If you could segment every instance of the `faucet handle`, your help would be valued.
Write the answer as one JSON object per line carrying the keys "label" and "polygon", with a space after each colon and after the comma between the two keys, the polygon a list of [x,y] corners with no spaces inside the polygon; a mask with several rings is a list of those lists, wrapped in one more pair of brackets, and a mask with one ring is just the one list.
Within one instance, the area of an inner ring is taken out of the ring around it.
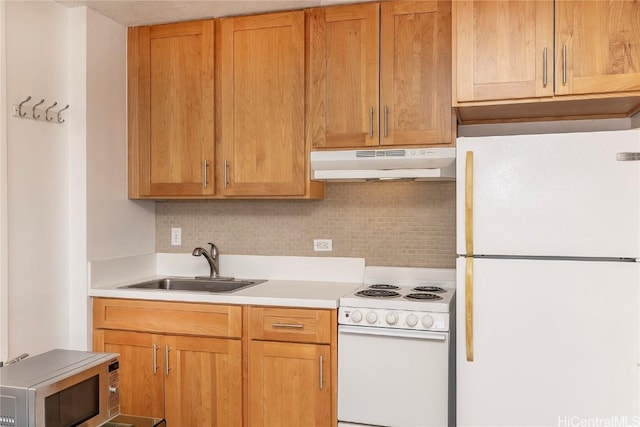
{"label": "faucet handle", "polygon": [[210,242],[207,243],[210,245],[210,254],[213,258],[217,258],[219,251],[217,247],[214,243]]}

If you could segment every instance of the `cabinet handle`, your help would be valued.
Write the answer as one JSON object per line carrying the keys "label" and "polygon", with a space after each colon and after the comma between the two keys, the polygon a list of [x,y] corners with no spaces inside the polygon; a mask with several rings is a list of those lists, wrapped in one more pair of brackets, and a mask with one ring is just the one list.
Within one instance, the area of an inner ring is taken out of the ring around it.
{"label": "cabinet handle", "polygon": [[208,186],[208,161],[206,160],[204,160],[203,165],[204,186],[205,190]]}
{"label": "cabinet handle", "polygon": [[370,107],[369,116],[370,114],[369,129],[369,137],[372,138],[373,138],[374,134],[374,128],[373,130],[374,122],[374,108],[372,107]]}
{"label": "cabinet handle", "polygon": [[543,51],[543,87],[547,87],[548,80],[547,69],[547,48],[545,47]]}
{"label": "cabinet handle", "polygon": [[157,372],[158,367],[157,362],[157,357],[158,345],[154,343],[153,345],[152,343],[152,356],[153,372],[154,376]]}
{"label": "cabinet handle", "polygon": [[387,137],[388,135],[388,107],[386,104],[384,107],[384,137]]}
{"label": "cabinet handle", "polygon": [[290,328],[301,329],[305,326],[301,324],[297,324],[277,323],[272,323],[272,327],[277,328]]}
{"label": "cabinet handle", "polygon": [[168,376],[169,374],[170,369],[169,364],[169,353],[170,349],[169,345],[165,345],[165,376]]}
{"label": "cabinet handle", "polygon": [[322,355],[320,355],[319,360],[319,371],[320,379],[319,383],[320,387],[320,390],[323,390],[324,386],[324,378],[323,380],[324,375],[323,370],[324,370],[323,366],[324,362],[324,359]]}
{"label": "cabinet handle", "polygon": [[228,185],[228,161],[226,160],[224,160],[224,189],[226,189]]}
{"label": "cabinet handle", "polygon": [[563,85],[567,83],[567,48],[566,43],[563,47]]}

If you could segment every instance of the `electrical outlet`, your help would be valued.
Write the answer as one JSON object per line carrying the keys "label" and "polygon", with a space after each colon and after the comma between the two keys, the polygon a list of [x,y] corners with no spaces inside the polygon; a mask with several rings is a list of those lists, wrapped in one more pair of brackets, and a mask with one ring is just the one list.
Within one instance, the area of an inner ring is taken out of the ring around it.
{"label": "electrical outlet", "polygon": [[171,245],[174,246],[180,246],[181,244],[181,228],[172,228],[171,231]]}
{"label": "electrical outlet", "polygon": [[314,239],[313,243],[314,245],[314,251],[318,252],[319,251],[332,251],[332,240],[330,239]]}

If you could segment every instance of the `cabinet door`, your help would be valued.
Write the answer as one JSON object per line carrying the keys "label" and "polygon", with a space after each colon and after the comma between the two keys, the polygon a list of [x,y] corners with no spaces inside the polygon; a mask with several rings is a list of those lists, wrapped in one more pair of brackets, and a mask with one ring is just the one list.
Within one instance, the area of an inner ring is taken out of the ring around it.
{"label": "cabinet door", "polygon": [[252,426],[332,426],[330,346],[326,345],[285,343],[277,342],[249,341],[249,417],[248,424]]}
{"label": "cabinet door", "polygon": [[95,330],[94,335],[94,351],[120,353],[119,379],[120,391],[121,413],[143,416],[164,418],[164,402],[163,361],[159,342],[162,337],[151,334],[110,330]]}
{"label": "cabinet door", "polygon": [[132,196],[186,196],[214,194],[213,177],[214,131],[213,20],[184,23],[133,28],[129,30],[129,111],[130,165],[130,192]]}
{"label": "cabinet door", "polygon": [[378,127],[379,79],[379,6],[376,2],[314,9],[307,12],[308,40],[308,64],[307,97],[308,101],[307,138],[314,148],[341,148],[379,145]]}
{"label": "cabinet door", "polygon": [[453,24],[456,98],[458,102],[553,96],[553,2],[548,0],[528,1],[498,0],[494,1],[472,0],[453,1]]}
{"label": "cabinet door", "polygon": [[218,426],[223,427],[242,426],[242,367],[241,342],[237,340],[178,336],[167,336],[164,343],[169,347],[163,348],[168,359],[169,370],[166,379],[166,419],[168,425],[186,427]]}
{"label": "cabinet door", "polygon": [[222,170],[221,193],[227,196],[270,195],[304,195],[306,186],[306,153],[304,139],[304,11],[290,12],[222,19],[220,23],[219,47],[220,51],[220,132],[221,156],[218,165]]}
{"label": "cabinet door", "polygon": [[399,1],[381,3],[381,88],[380,141],[381,145],[403,145],[451,143],[452,136],[451,89],[451,3],[447,1]]}
{"label": "cabinet door", "polygon": [[631,0],[604,0],[600,1],[556,1],[556,7],[556,94],[583,94],[630,91],[640,90],[640,2]]}

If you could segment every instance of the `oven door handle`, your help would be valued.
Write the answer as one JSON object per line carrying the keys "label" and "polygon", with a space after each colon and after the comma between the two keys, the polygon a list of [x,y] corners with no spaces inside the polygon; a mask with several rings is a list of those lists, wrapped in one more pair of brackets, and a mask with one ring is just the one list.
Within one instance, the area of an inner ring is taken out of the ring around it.
{"label": "oven door handle", "polygon": [[360,335],[381,336],[395,338],[405,338],[438,341],[446,341],[447,337],[447,333],[398,329],[370,327],[365,327],[341,325],[339,328],[339,333],[355,335]]}

